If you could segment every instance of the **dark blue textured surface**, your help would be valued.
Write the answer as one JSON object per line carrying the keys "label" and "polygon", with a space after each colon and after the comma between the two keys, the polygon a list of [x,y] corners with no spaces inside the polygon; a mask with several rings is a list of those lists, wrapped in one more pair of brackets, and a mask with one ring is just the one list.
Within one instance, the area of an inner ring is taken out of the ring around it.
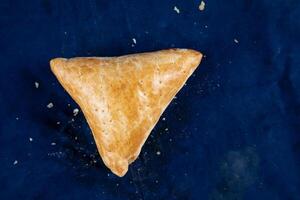
{"label": "dark blue textured surface", "polygon": [[[113,0],[62,1],[58,0],[22,1],[0,0],[0,61],[1,65],[0,86],[0,199],[90,199],[113,200],[138,199],[300,199],[300,30],[300,2],[296,0],[207,0],[205,12],[198,11],[200,1],[174,0],[137,1]],[[76,105],[59,84],[49,69],[49,60],[54,57],[93,56],[111,56],[162,49],[172,47],[192,48],[203,52],[206,56],[201,65],[163,115],[167,120],[160,120],[143,148],[138,160],[132,164],[126,176],[120,179],[108,171],[99,157],[82,112],[74,118],[72,112]],[[50,102],[55,104],[51,110],[45,106]],[[178,15],[173,9],[175,5],[181,11]],[[37,90],[34,86],[35,80],[41,84]],[[132,38],[136,38],[137,44],[132,47]]]}

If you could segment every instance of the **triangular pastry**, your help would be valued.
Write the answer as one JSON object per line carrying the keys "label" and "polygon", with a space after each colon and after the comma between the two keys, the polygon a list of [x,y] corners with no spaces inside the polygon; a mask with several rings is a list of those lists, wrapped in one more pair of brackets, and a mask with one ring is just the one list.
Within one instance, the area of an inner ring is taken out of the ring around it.
{"label": "triangular pastry", "polygon": [[61,84],[72,97],[79,105],[86,118],[91,129],[99,152],[105,164],[112,172],[121,177],[128,171],[128,165],[134,161],[138,156],[144,143],[165,109],[199,64],[203,54],[193,50],[181,49],[171,49],[147,53],[136,54],[118,57],[97,57],[75,58],[70,59],[58,58],[51,60],[50,64],[53,72],[56,76]]}

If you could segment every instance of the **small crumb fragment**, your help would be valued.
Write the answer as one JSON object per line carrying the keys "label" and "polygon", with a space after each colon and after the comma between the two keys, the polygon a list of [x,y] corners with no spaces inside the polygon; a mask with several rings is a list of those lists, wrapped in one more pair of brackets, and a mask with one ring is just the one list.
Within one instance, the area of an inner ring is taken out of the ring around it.
{"label": "small crumb fragment", "polygon": [[132,38],[133,43],[136,44],[137,43],[135,38]]}
{"label": "small crumb fragment", "polygon": [[74,139],[77,140],[78,139],[76,135]]}
{"label": "small crumb fragment", "polygon": [[29,141],[32,142],[33,140],[33,138],[29,137]]}
{"label": "small crumb fragment", "polygon": [[208,28],[208,25],[205,25],[205,28]]}
{"label": "small crumb fragment", "polygon": [[234,42],[237,44],[240,42],[235,38],[234,37]]}
{"label": "small crumb fragment", "polygon": [[16,117],[16,120],[19,120],[19,117]]}
{"label": "small crumb fragment", "polygon": [[156,180],[155,183],[158,183],[158,180]]}
{"label": "small crumb fragment", "polygon": [[16,165],[18,164],[18,160],[15,160],[13,164]]}
{"label": "small crumb fragment", "polygon": [[199,6],[199,10],[201,11],[204,11],[205,7],[205,2],[203,1],[202,0]]}
{"label": "small crumb fragment", "polygon": [[164,121],[167,119],[164,117],[161,119]]}
{"label": "small crumb fragment", "polygon": [[79,113],[79,109],[77,108],[76,107],[73,111],[73,115],[75,116]]}
{"label": "small crumb fragment", "polygon": [[54,146],[57,144],[54,142],[52,142],[51,145]]}
{"label": "small crumb fragment", "polygon": [[156,154],[159,155],[162,153],[159,151],[157,151]]}
{"label": "small crumb fragment", "polygon": [[35,82],[35,88],[39,88],[39,83],[37,82]]}
{"label": "small crumb fragment", "polygon": [[172,142],[172,138],[170,138],[169,141]]}
{"label": "small crumb fragment", "polygon": [[67,104],[68,107],[70,107],[70,104]]}
{"label": "small crumb fragment", "polygon": [[165,131],[168,131],[168,128],[165,128]]}
{"label": "small crumb fragment", "polygon": [[60,121],[56,122],[57,125],[61,124],[60,123]]}
{"label": "small crumb fragment", "polygon": [[54,105],[51,101],[47,106],[47,108],[51,109],[51,107],[52,109]]}
{"label": "small crumb fragment", "polygon": [[67,35],[67,32],[65,30],[64,34]]}
{"label": "small crumb fragment", "polygon": [[180,10],[175,6],[174,5],[174,10],[178,15],[180,12]]}

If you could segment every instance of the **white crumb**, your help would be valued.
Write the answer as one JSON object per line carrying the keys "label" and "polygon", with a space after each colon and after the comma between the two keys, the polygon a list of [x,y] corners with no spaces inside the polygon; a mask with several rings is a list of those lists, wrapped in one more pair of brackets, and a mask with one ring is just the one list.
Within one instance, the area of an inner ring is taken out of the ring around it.
{"label": "white crumb", "polygon": [[51,109],[51,107],[52,109],[54,105],[51,101],[47,106],[47,108]]}
{"label": "white crumb", "polygon": [[180,10],[175,6],[174,5],[174,10],[178,15],[180,12]]}
{"label": "white crumb", "polygon": [[235,37],[234,41],[237,45],[239,42]]}
{"label": "white crumb", "polygon": [[135,38],[132,38],[133,43],[136,44],[137,43]]}
{"label": "white crumb", "polygon": [[205,25],[205,28],[208,28],[208,25]]}
{"label": "white crumb", "polygon": [[57,125],[61,124],[60,123],[60,121],[56,122]]}
{"label": "white crumb", "polygon": [[17,165],[18,164],[18,160],[15,160],[13,163],[13,165]]}
{"label": "white crumb", "polygon": [[75,116],[79,113],[79,109],[77,108],[76,107],[73,111],[73,115]]}
{"label": "white crumb", "polygon": [[33,140],[33,138],[29,137],[29,141],[32,142]]}
{"label": "white crumb", "polygon": [[159,151],[157,151],[156,154],[159,155],[162,153]]}
{"label": "white crumb", "polygon": [[16,117],[16,120],[19,120],[19,117]]}
{"label": "white crumb", "polygon": [[70,104],[67,104],[68,107],[70,107]]}
{"label": "white crumb", "polygon": [[35,82],[35,88],[39,88],[39,83],[37,82]]}
{"label": "white crumb", "polygon": [[165,128],[165,131],[168,131],[168,128]]}
{"label": "white crumb", "polygon": [[167,119],[165,117],[161,119],[164,121]]}
{"label": "white crumb", "polygon": [[155,183],[158,183],[158,180],[156,180]]}
{"label": "white crumb", "polygon": [[205,2],[203,1],[202,0],[199,6],[199,10],[202,11],[205,9]]}
{"label": "white crumb", "polygon": [[51,145],[54,146],[57,144],[54,142],[52,142]]}

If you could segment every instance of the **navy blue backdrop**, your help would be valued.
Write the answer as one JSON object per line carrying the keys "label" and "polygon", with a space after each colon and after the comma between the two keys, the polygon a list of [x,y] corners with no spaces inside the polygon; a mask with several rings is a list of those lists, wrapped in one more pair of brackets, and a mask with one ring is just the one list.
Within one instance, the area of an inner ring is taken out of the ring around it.
{"label": "navy blue backdrop", "polygon": [[[296,0],[207,0],[204,12],[198,9],[201,0],[127,0],[74,0],[70,1],[52,0],[0,0],[0,119],[0,199],[97,199],[106,200],[145,199],[300,199],[300,37],[300,2]],[[168,108],[148,139],[137,161],[133,163],[125,177],[119,178],[111,173],[104,165],[99,157],[89,129],[81,112],[74,118],[73,111],[77,106],[59,84],[49,69],[49,59],[56,57],[95,56],[113,56],[169,48],[190,48],[201,51],[206,56],[200,66]],[[54,108],[46,108],[51,101]],[[179,13],[174,10],[175,5]],[[39,84],[36,89],[35,82]]]}

